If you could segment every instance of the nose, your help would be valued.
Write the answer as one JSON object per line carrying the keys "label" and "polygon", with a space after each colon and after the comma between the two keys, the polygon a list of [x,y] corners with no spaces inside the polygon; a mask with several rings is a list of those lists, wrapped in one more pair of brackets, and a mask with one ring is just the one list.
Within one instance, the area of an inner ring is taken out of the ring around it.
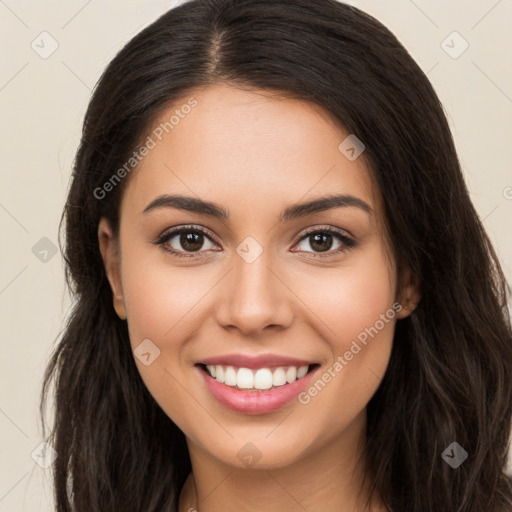
{"label": "nose", "polygon": [[284,329],[290,325],[293,319],[292,292],[287,285],[285,276],[279,266],[272,262],[269,256],[270,251],[264,251],[255,261],[247,262],[236,253],[233,257],[233,267],[221,284],[219,300],[217,310],[217,323],[225,328],[236,329],[246,336],[256,336],[268,328],[279,329]]}

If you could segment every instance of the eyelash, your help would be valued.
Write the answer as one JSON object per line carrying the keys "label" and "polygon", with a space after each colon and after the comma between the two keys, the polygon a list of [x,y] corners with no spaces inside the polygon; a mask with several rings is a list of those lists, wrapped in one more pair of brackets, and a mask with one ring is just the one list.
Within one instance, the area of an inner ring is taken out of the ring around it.
{"label": "eyelash", "polygon": [[[160,246],[165,250],[178,257],[191,258],[200,258],[205,256],[199,254],[206,252],[204,251],[198,251],[195,253],[185,253],[163,245],[176,236],[185,233],[201,233],[214,243],[214,241],[208,232],[199,226],[191,225],[172,229],[162,234],[154,243]],[[320,258],[329,257],[335,254],[348,251],[357,246],[356,242],[342,232],[331,228],[310,228],[301,236],[294,245],[296,245],[314,234],[329,234],[335,236],[343,245],[339,248],[334,250],[330,250],[325,253],[313,253],[315,258]],[[303,251],[294,251],[298,253]]]}

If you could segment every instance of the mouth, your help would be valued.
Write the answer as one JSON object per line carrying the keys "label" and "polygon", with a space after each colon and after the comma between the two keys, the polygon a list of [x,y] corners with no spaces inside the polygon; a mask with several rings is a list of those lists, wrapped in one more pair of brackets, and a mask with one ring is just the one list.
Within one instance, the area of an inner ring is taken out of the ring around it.
{"label": "mouth", "polygon": [[291,384],[304,378],[321,365],[314,363],[297,366],[286,366],[254,368],[238,367],[230,365],[197,363],[195,366],[199,368],[206,374],[217,382],[238,390],[253,392],[268,392]]}
{"label": "mouth", "polygon": [[[311,383],[320,369],[320,364],[313,363],[309,364],[303,360],[293,360],[289,358],[261,358],[245,359],[246,366],[234,366],[236,360],[240,364],[244,364],[244,360],[238,356],[231,358],[231,364],[218,364],[227,362],[228,357],[218,358],[195,364],[199,376],[204,383],[206,390],[222,405],[236,412],[251,415],[259,415],[272,413],[293,402]],[[264,364],[272,366],[260,366]]]}

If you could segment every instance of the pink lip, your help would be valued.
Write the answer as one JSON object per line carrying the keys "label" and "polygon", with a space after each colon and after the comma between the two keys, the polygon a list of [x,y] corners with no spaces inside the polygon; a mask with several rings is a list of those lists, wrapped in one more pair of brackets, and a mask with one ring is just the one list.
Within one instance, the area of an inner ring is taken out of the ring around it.
{"label": "pink lip", "polygon": [[213,357],[198,361],[197,364],[214,365],[233,366],[239,368],[247,368],[251,369],[266,368],[273,368],[283,366],[296,366],[298,367],[315,363],[309,361],[292,358],[284,356],[269,354],[265,354],[257,356],[251,356],[240,354],[228,354],[228,355]]}
{"label": "pink lip", "polygon": [[270,413],[279,409],[291,401],[302,391],[310,385],[311,380],[321,366],[318,366],[311,371],[302,378],[295,381],[293,383],[280,386],[268,391],[248,391],[228,386],[219,382],[198,366],[197,370],[203,378],[208,389],[211,393],[220,403],[234,411],[252,415]]}

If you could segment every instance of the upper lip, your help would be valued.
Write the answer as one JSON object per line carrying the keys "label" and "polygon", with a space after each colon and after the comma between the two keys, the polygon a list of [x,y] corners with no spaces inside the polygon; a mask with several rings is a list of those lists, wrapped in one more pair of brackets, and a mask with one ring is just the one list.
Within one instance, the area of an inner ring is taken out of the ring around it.
{"label": "upper lip", "polygon": [[214,365],[223,365],[232,366],[240,368],[248,368],[253,369],[262,368],[294,366],[298,367],[306,365],[315,364],[309,361],[272,354],[264,354],[256,356],[252,356],[241,354],[229,354],[225,355],[211,357],[197,362],[197,364]]}

